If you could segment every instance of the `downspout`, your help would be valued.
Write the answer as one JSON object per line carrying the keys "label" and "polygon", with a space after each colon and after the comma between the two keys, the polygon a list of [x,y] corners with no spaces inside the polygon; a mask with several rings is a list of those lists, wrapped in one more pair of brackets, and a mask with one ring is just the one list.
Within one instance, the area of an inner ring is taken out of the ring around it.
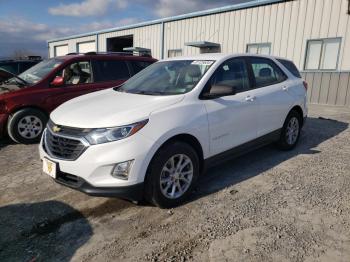
{"label": "downspout", "polygon": [[164,29],[164,21],[162,21],[161,24],[161,59],[164,59],[164,38],[165,34]]}
{"label": "downspout", "polygon": [[96,37],[96,53],[99,52],[99,35],[97,32]]}

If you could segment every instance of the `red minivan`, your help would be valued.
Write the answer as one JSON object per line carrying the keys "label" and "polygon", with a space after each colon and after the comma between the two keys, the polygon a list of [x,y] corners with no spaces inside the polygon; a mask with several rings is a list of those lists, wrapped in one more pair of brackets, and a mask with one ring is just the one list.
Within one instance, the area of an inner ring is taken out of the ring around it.
{"label": "red minivan", "polygon": [[103,54],[91,52],[86,54],[70,54],[65,56],[57,57],[45,60],[17,76],[15,76],[4,83],[0,87],[0,138],[8,134],[13,141],[26,144],[38,142],[45,127],[50,112],[63,103],[75,97],[92,92],[120,85],[129,78],[157,60],[143,56],[135,56],[131,54],[117,54],[109,53]]}

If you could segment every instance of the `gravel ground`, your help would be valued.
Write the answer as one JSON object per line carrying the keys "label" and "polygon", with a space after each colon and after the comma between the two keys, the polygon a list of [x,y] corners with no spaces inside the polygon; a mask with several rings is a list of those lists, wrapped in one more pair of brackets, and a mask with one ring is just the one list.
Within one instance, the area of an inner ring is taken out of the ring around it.
{"label": "gravel ground", "polygon": [[41,164],[38,158],[37,145],[28,146],[11,144],[5,141],[0,142],[0,261],[195,261],[350,261],[350,109],[316,107],[310,108],[310,117],[305,125],[299,145],[293,152],[280,152],[271,145],[210,169],[203,177],[188,203],[173,210],[162,210],[148,205],[138,206],[123,200],[91,197],[58,185],[47,176],[41,173]]}

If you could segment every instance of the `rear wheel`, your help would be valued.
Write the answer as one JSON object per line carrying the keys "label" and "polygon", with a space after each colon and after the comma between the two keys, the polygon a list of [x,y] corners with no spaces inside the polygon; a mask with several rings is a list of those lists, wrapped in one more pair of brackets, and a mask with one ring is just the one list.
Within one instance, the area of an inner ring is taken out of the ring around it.
{"label": "rear wheel", "polygon": [[286,150],[290,150],[294,148],[299,140],[302,123],[300,114],[296,111],[292,110],[288,115],[286,119],[282,129],[280,138],[278,142],[278,145],[281,149]]}
{"label": "rear wheel", "polygon": [[7,127],[10,138],[14,141],[18,143],[29,144],[39,142],[44,129],[48,119],[46,115],[42,112],[38,110],[30,108],[27,108],[20,110],[13,114],[9,119]]}
{"label": "rear wheel", "polygon": [[146,182],[146,196],[147,200],[162,208],[171,208],[183,203],[191,191],[199,175],[199,159],[194,149],[188,144],[180,142],[174,142],[160,149],[156,154],[151,164],[150,172],[147,177]]}

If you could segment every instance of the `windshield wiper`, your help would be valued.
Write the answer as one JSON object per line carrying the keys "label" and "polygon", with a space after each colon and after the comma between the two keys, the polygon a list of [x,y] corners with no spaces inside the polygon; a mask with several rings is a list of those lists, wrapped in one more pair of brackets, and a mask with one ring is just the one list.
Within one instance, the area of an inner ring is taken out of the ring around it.
{"label": "windshield wiper", "polygon": [[[18,77],[14,76],[14,77],[3,82],[3,84],[7,85],[14,84],[21,88],[22,87],[29,85],[30,84],[26,81]],[[11,79],[15,80],[14,81],[14,82],[11,83]],[[21,81],[18,81],[19,80]]]}
{"label": "windshield wiper", "polygon": [[144,91],[129,92],[132,93],[136,94],[151,95],[163,95],[164,93],[165,92],[155,91],[146,91],[142,90]]}
{"label": "windshield wiper", "polygon": [[21,81],[23,85],[29,85],[29,82],[28,82],[20,77],[16,75],[15,74],[14,78],[20,80]]}

